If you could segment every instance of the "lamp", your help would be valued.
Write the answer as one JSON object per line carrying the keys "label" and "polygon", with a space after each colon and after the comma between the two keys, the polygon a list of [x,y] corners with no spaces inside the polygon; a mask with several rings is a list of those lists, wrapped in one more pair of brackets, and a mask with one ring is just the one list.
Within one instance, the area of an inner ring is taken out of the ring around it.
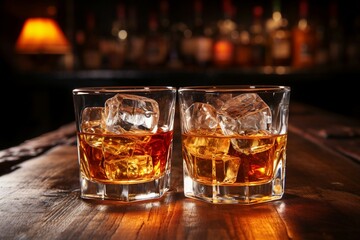
{"label": "lamp", "polygon": [[15,48],[18,53],[31,54],[65,54],[70,52],[70,45],[64,34],[55,20],[51,18],[28,18],[25,22],[20,34],[17,40]]}
{"label": "lamp", "polygon": [[25,22],[15,45],[15,51],[19,54],[17,59],[18,65],[21,70],[40,71],[47,71],[57,69],[62,69],[71,70],[73,65],[73,59],[71,50],[71,46],[58,24],[53,18],[28,18]]}

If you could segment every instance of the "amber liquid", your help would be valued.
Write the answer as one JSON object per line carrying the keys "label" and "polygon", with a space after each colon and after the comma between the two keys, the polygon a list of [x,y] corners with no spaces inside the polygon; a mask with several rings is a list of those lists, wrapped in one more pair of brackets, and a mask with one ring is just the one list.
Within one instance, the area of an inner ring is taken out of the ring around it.
{"label": "amber liquid", "polygon": [[229,137],[219,134],[206,134],[194,131],[182,135],[182,147],[183,155],[189,174],[193,180],[209,185],[228,185],[235,186],[254,185],[271,181],[273,178],[274,170],[280,161],[285,161],[285,151],[287,139],[287,135],[271,135],[265,132],[243,136],[238,135]]}
{"label": "amber liquid", "polygon": [[105,183],[124,183],[129,184],[133,183],[146,182],[159,178],[164,175],[168,165],[168,160],[171,154],[173,131],[167,132],[159,132],[155,134],[124,134],[118,135],[100,134],[78,133],[80,168],[81,173],[86,179]]}

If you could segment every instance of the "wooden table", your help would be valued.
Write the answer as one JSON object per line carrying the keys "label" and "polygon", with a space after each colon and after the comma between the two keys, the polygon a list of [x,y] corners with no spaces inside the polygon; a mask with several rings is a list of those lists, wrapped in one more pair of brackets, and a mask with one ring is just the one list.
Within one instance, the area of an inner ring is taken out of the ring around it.
{"label": "wooden table", "polygon": [[360,128],[359,122],[296,103],[291,103],[289,134],[287,154],[286,190],[283,199],[277,201],[254,205],[215,205],[191,199],[185,198],[182,192],[182,163],[178,130],[175,136],[171,190],[161,200],[126,204],[114,202],[83,200],[79,198],[78,166],[75,142],[75,128],[73,123],[9,149],[0,151],[0,239],[167,239],[294,239],[360,239]]}

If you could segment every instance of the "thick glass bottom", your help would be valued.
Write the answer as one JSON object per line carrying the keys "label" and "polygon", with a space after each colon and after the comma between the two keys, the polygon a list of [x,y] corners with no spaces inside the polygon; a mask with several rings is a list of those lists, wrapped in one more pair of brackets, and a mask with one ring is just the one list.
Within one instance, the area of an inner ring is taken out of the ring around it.
{"label": "thick glass bottom", "polygon": [[153,181],[136,184],[107,184],[96,182],[91,181],[87,179],[80,175],[80,184],[81,192],[80,197],[84,199],[92,199],[109,200],[113,200],[121,202],[132,202],[149,200],[161,198],[169,189],[170,185],[170,171],[165,174],[165,175],[158,179],[153,180]]}
{"label": "thick glass bottom", "polygon": [[189,175],[185,165],[184,170],[184,195],[187,197],[201,200],[207,202],[218,204],[242,204],[246,205],[265,202],[281,199],[284,193],[285,180],[284,175],[284,169],[280,167],[278,174],[275,175],[274,179],[269,182],[255,185],[244,185],[240,186],[222,185],[207,185],[193,180]]}

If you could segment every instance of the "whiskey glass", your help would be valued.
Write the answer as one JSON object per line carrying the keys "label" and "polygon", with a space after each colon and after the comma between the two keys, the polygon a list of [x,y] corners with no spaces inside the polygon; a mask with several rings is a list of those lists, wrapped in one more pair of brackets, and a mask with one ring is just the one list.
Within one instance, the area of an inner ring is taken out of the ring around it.
{"label": "whiskey glass", "polygon": [[121,202],[131,202],[161,198],[169,189],[170,185],[171,164],[176,96],[176,88],[164,86],[141,86],[115,87],[90,87],[73,89],[73,96],[77,133],[77,144],[80,180],[80,196],[84,199],[90,199],[115,200]]}
{"label": "whiskey glass", "polygon": [[184,194],[187,197],[201,200],[212,203],[237,204],[251,204],[265,202],[282,198],[285,186],[286,154],[290,91],[290,86],[238,86],[196,86],[180,87],[178,91],[180,120],[181,124],[183,168]]}

